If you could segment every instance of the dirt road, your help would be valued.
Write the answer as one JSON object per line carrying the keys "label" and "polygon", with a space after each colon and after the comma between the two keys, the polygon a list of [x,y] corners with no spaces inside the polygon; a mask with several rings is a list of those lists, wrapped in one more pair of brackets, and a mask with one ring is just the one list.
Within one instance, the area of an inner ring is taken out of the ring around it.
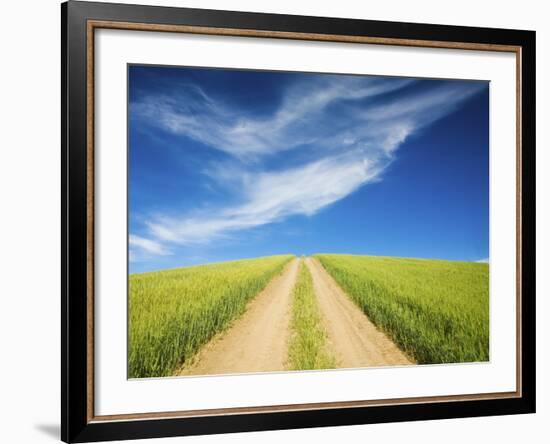
{"label": "dirt road", "polygon": [[252,372],[279,371],[284,370],[287,359],[287,343],[290,332],[289,328],[293,287],[296,282],[299,260],[295,258],[287,265],[282,274],[273,279],[260,294],[250,302],[245,313],[235,321],[228,331],[217,336],[204,347],[199,353],[191,366],[180,370],[179,375],[195,375]]}
{"label": "dirt road", "polygon": [[383,333],[379,331],[365,315],[341,289],[316,259],[308,258],[305,260],[313,279],[314,287],[327,332],[329,347],[337,360],[339,368],[346,368],[413,364],[401,350]]}

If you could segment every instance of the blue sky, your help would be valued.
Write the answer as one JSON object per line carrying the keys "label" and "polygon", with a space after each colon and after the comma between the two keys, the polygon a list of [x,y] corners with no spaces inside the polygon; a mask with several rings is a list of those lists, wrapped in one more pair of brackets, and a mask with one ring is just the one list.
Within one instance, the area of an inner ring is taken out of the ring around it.
{"label": "blue sky", "polygon": [[283,253],[302,255],[324,252],[432,258],[475,261],[489,258],[489,82],[191,68],[130,65],[129,70],[129,250],[130,272],[136,272]]}

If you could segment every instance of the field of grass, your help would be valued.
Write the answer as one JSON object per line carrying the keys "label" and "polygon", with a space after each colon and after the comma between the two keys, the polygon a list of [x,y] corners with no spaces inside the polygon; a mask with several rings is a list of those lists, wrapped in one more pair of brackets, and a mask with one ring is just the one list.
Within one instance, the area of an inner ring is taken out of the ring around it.
{"label": "field of grass", "polygon": [[182,268],[129,275],[129,378],[170,376],[176,369],[186,362],[207,342],[217,333],[228,327],[233,319],[243,313],[248,302],[261,291],[270,280],[280,272],[293,256],[288,255],[261,258]]}
{"label": "field of grass", "polygon": [[320,254],[316,256],[330,274],[377,326],[387,333],[399,346],[419,363],[449,363],[487,361],[489,357],[489,264],[465,262],[361,256]]}
{"label": "field of grass", "polygon": [[326,349],[326,334],[321,324],[321,317],[313,287],[312,277],[303,260],[301,260],[297,281],[293,291],[293,299],[291,325],[291,337],[289,345],[289,358],[291,370],[305,370],[335,368],[335,362]]}

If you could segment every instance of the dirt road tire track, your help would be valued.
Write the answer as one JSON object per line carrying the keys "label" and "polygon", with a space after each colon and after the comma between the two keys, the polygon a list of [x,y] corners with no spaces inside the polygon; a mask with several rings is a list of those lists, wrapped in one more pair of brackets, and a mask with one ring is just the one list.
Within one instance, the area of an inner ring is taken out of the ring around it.
{"label": "dirt road tire track", "polygon": [[339,368],[349,368],[414,364],[383,332],[379,331],[363,312],[352,301],[325,270],[317,259],[307,258],[305,262],[312,276],[315,290],[328,337],[329,346],[337,360]]}
{"label": "dirt road tire track", "polygon": [[248,305],[244,314],[225,332],[219,335],[203,347],[190,366],[181,368],[178,375],[206,375],[251,372],[284,371],[286,366],[288,357],[288,342],[290,331],[290,324],[292,297],[292,291],[296,281],[299,263],[299,259],[293,259],[285,268],[281,274],[273,279]]}

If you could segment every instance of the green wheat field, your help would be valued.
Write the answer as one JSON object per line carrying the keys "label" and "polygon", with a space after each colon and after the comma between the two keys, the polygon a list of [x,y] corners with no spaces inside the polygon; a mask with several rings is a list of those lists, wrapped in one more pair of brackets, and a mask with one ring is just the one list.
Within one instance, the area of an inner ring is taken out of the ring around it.
{"label": "green wheat field", "polygon": [[217,333],[223,330],[244,311],[247,303],[270,282],[294,256],[288,255],[220,263],[130,275],[129,284],[129,359],[128,372],[130,378],[170,376],[176,368],[188,360],[207,342]]}
{"label": "green wheat field", "polygon": [[[320,254],[314,256],[348,296],[378,328],[387,334],[399,348],[419,364],[432,364],[488,361],[489,357],[489,265],[481,263],[384,257]],[[295,258],[291,254],[181,268],[129,275],[129,355],[128,372],[130,378],[169,376],[185,363],[190,362],[200,349],[217,334],[229,328],[234,320],[244,313],[249,302]],[[291,296],[292,300],[288,349],[289,370],[300,370],[336,368],[334,358],[326,349],[327,338],[316,298],[311,274],[301,259]]]}
{"label": "green wheat field", "polygon": [[317,256],[323,266],[371,320],[376,325],[384,331],[406,352],[421,364],[485,361],[489,360],[489,264],[480,263],[417,259],[322,254]]}

